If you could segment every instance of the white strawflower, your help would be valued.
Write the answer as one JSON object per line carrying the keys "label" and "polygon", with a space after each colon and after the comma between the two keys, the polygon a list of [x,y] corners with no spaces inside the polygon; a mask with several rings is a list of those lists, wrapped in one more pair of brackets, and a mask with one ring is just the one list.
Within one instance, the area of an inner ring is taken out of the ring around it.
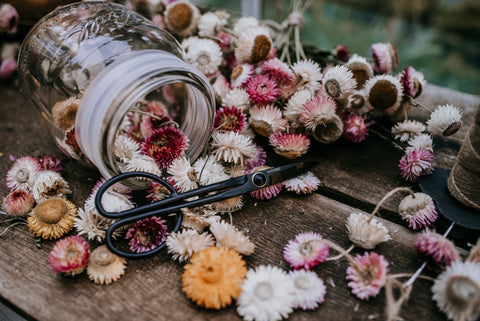
{"label": "white strawflower", "polygon": [[309,59],[301,60],[296,62],[292,67],[292,69],[297,78],[298,88],[305,88],[311,91],[312,95],[320,86],[320,82],[322,79],[322,75],[320,67],[317,63]]}
{"label": "white strawflower", "polygon": [[187,37],[191,35],[196,28],[200,17],[200,13],[199,9],[188,0],[178,0],[168,4],[164,13],[165,23],[169,31],[175,34],[179,35],[183,37]]}
{"label": "white strawflower", "polygon": [[212,12],[207,12],[200,17],[198,24],[198,32],[199,36],[204,37],[213,37],[217,35],[223,28],[227,23],[227,17],[222,17]]}
{"label": "white strawflower", "polygon": [[362,213],[358,213],[352,212],[348,218],[346,226],[347,227],[349,239],[356,245],[361,247],[365,249],[373,249],[376,245],[380,243],[385,242],[391,239],[388,228],[383,224],[373,217],[369,222],[369,216]]}
{"label": "white strawflower", "polygon": [[213,222],[219,219],[219,215],[218,217],[216,211],[213,210],[211,206],[199,206],[201,207],[189,208],[183,208],[181,209],[183,216],[182,223],[182,227],[186,228],[193,229],[200,233]]}
{"label": "white strawflower", "polygon": [[249,270],[242,286],[242,292],[237,300],[237,312],[246,320],[269,320],[271,321],[280,320],[287,317],[293,310],[296,298],[295,293],[295,286],[293,280],[284,271],[279,268],[268,265],[262,265],[253,270]]}
{"label": "white strawflower", "polygon": [[33,183],[32,190],[32,195],[35,201],[39,203],[44,200],[51,198],[61,198],[71,193],[68,183],[60,174],[54,171],[50,170],[44,170],[39,172],[35,179]]}
{"label": "white strawflower", "polygon": [[[110,188],[103,193],[101,200],[101,204],[103,208],[106,212],[110,212],[112,213],[124,211],[133,208],[134,206],[129,196],[123,194]],[[89,196],[85,202],[85,207],[87,211],[97,210],[95,204],[96,191]]]}
{"label": "white strawflower", "polygon": [[136,171],[142,171],[154,174],[154,175],[161,176],[161,172],[158,166],[153,158],[147,155],[140,155],[136,157],[135,157],[127,162],[125,167],[125,171],[127,172]]}
{"label": "white strawflower", "polygon": [[191,229],[185,229],[180,232],[174,233],[169,234],[166,240],[166,244],[168,251],[168,253],[172,254],[172,258],[180,262],[184,262],[190,259],[191,256],[195,253],[206,248],[213,246],[215,242],[211,234],[207,233],[207,232],[200,234],[196,231]]}
{"label": "white strawflower", "polygon": [[430,134],[424,133],[412,137],[408,142],[408,145],[406,149],[406,153],[410,153],[413,150],[422,148],[431,151],[433,154],[433,140]]}
{"label": "white strawflower", "polygon": [[240,253],[244,255],[250,255],[254,252],[255,246],[242,232],[237,230],[234,226],[227,223],[223,221],[216,221],[211,223],[210,227],[210,231],[214,236],[217,242],[217,246],[221,246],[229,249],[233,249]]}
{"label": "white strawflower", "polygon": [[365,57],[360,56],[354,53],[350,58],[345,66],[349,68],[352,72],[355,79],[357,83],[357,89],[361,88],[369,78],[373,77],[373,69],[371,65]]}
{"label": "white strawflower", "polygon": [[256,156],[257,151],[250,138],[241,134],[234,132],[230,131],[225,133],[219,132],[214,132],[212,136],[213,140],[212,145],[213,149],[212,153],[217,161],[223,161],[229,163],[239,164],[243,164],[245,159]]}
{"label": "white strawflower", "polygon": [[480,264],[468,261],[464,262],[457,260],[447,267],[445,271],[440,274],[435,281],[434,285],[432,286],[433,298],[436,302],[439,309],[447,314],[448,318],[454,321],[475,321],[480,315]]}
{"label": "white strawflower", "polygon": [[307,89],[300,89],[295,92],[289,99],[283,112],[284,117],[292,123],[296,123],[298,119],[300,110],[301,110],[306,102],[313,98],[313,95],[311,91]]}
{"label": "white strawflower", "polygon": [[319,303],[323,303],[326,292],[326,287],[322,279],[318,277],[314,271],[300,270],[289,271],[289,275],[293,280],[295,287],[295,297],[294,308],[299,308],[303,310],[312,310],[317,308]]}
{"label": "white strawflower", "polygon": [[434,135],[444,136],[448,136],[452,135],[458,131],[462,125],[461,116],[462,118],[462,113],[459,108],[449,104],[445,104],[437,107],[431,114],[430,118],[427,122],[427,127],[428,131]]}
{"label": "white strawflower", "polygon": [[194,167],[190,166],[190,161],[186,157],[182,156],[173,160],[171,164],[168,168],[167,172],[171,175],[175,182],[175,186],[179,189],[180,192],[184,192],[189,191],[198,187],[198,182],[197,173]]}
{"label": "white strawflower", "polygon": [[287,120],[282,117],[282,111],[277,107],[273,105],[260,106],[256,105],[250,109],[249,125],[256,133],[265,137],[269,137],[273,133],[285,130],[287,125]]}
{"label": "white strawflower", "polygon": [[249,16],[244,16],[246,17],[242,17],[235,22],[233,29],[233,33],[236,34],[240,34],[246,30],[257,27],[259,24],[258,20],[256,18]]}
{"label": "white strawflower", "polygon": [[131,159],[140,155],[140,144],[131,138],[125,135],[120,135],[115,139],[114,146],[114,151],[115,157],[124,163],[128,162]]}
{"label": "white strawflower", "polygon": [[201,71],[206,74],[211,74],[217,71],[222,61],[222,53],[221,49],[217,43],[212,40],[208,39],[202,39],[198,38],[195,42],[189,44],[188,50],[186,53],[186,58],[187,62],[195,66]]}
{"label": "white strawflower", "polygon": [[318,187],[320,184],[320,180],[311,172],[307,172],[307,173],[285,181],[284,185],[287,191],[292,191],[298,194],[308,194],[318,189]]}
{"label": "white strawflower", "polygon": [[425,125],[423,123],[416,120],[408,120],[408,119],[401,122],[396,123],[392,129],[392,133],[396,136],[394,138],[404,142],[418,135],[426,129]]}
{"label": "white strawflower", "polygon": [[238,34],[238,38],[235,42],[235,49],[234,51],[235,57],[239,63],[246,62],[257,63],[265,59],[270,52],[272,46],[272,42],[271,38],[269,34],[269,29],[265,27],[259,25],[254,28],[250,28],[244,29]]}
{"label": "white strawflower", "polygon": [[250,106],[250,99],[248,94],[245,89],[246,88],[234,88],[228,92],[222,99],[222,106],[234,106],[242,110],[242,112],[247,113]]}
{"label": "white strawflower", "polygon": [[194,168],[197,174],[197,177],[201,185],[207,185],[226,180],[230,178],[226,171],[225,167],[220,164],[211,157],[206,156],[197,159],[193,165]]}
{"label": "white strawflower", "polygon": [[357,85],[356,81],[351,70],[344,66],[340,65],[336,65],[328,69],[325,73],[322,80],[326,93],[333,98],[337,99],[341,99],[345,98],[350,95]]}
{"label": "white strawflower", "polygon": [[[115,220],[109,219],[102,216],[94,209],[85,209],[78,208],[78,217],[75,218],[74,225],[79,235],[84,235],[90,240],[94,240],[98,242],[102,242],[104,240],[106,232],[109,226],[115,222]],[[121,230],[116,230],[113,235],[117,237]]]}
{"label": "white strawflower", "polygon": [[366,99],[365,104],[368,109],[374,109],[375,114],[378,115],[386,114],[391,116],[396,113],[401,105],[403,89],[399,79],[390,75],[379,75],[371,77],[365,84],[364,89]]}

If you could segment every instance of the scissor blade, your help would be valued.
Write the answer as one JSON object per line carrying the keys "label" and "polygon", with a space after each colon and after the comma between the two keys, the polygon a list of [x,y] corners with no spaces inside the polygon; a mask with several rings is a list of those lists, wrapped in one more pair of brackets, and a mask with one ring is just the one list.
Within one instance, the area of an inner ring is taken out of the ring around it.
{"label": "scissor blade", "polygon": [[284,181],[301,175],[306,173],[316,167],[319,163],[316,161],[308,161],[304,162],[300,162],[281,166],[270,169],[266,171],[270,176],[270,186]]}

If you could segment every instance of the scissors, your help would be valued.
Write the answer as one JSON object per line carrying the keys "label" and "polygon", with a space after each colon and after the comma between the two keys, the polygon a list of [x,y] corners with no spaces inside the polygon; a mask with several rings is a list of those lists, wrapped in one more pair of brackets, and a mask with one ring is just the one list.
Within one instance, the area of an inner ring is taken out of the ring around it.
{"label": "scissors", "polygon": [[[101,215],[108,218],[117,220],[107,230],[105,239],[107,246],[111,252],[125,258],[142,258],[154,255],[160,251],[166,246],[166,242],[151,250],[139,253],[127,252],[116,247],[113,240],[113,233],[121,227],[152,216],[160,216],[173,213],[177,213],[176,221],[172,232],[178,232],[182,221],[182,214],[180,209],[194,207],[220,201],[273,185],[306,173],[319,164],[315,160],[284,165],[267,169],[208,185],[179,194],[167,181],[156,175],[150,173],[137,171],[122,173],[107,180],[99,189],[95,198],[95,206]],[[102,196],[113,184],[132,177],[144,177],[160,183],[170,192],[170,197],[153,203],[136,207],[120,212],[106,212],[101,203]]]}

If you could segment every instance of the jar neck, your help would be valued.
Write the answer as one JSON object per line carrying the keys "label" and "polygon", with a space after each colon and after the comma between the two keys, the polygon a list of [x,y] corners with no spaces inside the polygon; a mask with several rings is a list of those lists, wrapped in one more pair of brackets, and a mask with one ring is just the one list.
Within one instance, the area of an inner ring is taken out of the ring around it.
{"label": "jar neck", "polygon": [[210,136],[214,114],[214,93],[206,77],[197,69],[193,66],[188,64],[176,56],[165,51],[149,49],[130,53],[110,64],[89,85],[82,98],[76,118],[76,138],[79,146],[84,154],[98,169],[104,178],[108,178],[121,172],[113,150],[117,132],[126,114],[140,101],[150,93],[166,85],[179,82],[186,85],[186,106],[184,121],[180,124],[180,128],[186,136],[190,138],[190,146],[185,155],[193,160],[198,157],[207,143]]}

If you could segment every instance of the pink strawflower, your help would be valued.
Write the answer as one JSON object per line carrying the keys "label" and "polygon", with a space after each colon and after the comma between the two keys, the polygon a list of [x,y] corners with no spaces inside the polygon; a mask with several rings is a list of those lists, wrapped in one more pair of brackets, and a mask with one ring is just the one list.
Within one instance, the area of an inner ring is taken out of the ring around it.
{"label": "pink strawflower", "polygon": [[250,114],[249,121],[250,128],[254,130],[258,134],[265,137],[269,137],[272,133],[280,131],[285,130],[288,124],[287,120],[283,118],[282,111],[277,107],[272,104],[271,105],[261,106],[254,106],[249,110]]}
{"label": "pink strawflower", "polygon": [[59,158],[55,156],[49,156],[43,155],[37,158],[43,170],[49,170],[54,171],[59,173],[62,171],[63,167]]}
{"label": "pink strawflower", "polygon": [[307,152],[310,145],[310,139],[306,135],[302,134],[276,132],[269,136],[269,141],[270,145],[274,148],[274,152],[289,159],[294,159],[299,157],[303,155]]}
{"label": "pink strawflower", "polygon": [[294,240],[289,240],[283,251],[283,255],[286,262],[290,264],[290,266],[296,270],[301,269],[310,270],[317,265],[326,261],[329,255],[329,248],[326,244],[322,242],[322,235],[315,232],[304,232],[296,235]]}
{"label": "pink strawflower", "polygon": [[32,191],[33,183],[38,174],[42,169],[42,168],[39,162],[36,158],[29,156],[25,156],[15,160],[14,164],[12,166],[8,171],[6,177],[6,185],[11,191],[20,190]]}
{"label": "pink strawflower", "polygon": [[262,105],[266,105],[274,102],[278,95],[278,91],[277,84],[274,80],[269,77],[265,75],[257,75],[251,79],[248,83],[246,87],[246,91],[252,101],[256,104]]}
{"label": "pink strawflower", "polygon": [[256,156],[248,159],[245,163],[245,169],[246,171],[250,171],[256,167],[265,166],[266,162],[266,158],[267,156],[265,150],[260,146],[256,144],[254,144],[255,148],[256,148],[257,152]]}
{"label": "pink strawflower", "polygon": [[142,121],[140,123],[140,131],[143,137],[149,137],[154,131],[163,126],[168,122],[172,121],[171,117],[164,113],[160,112],[152,112],[154,111],[150,112],[152,116],[144,116],[142,117]]}
{"label": "pink strawflower", "polygon": [[[147,186],[146,193],[147,193],[146,198],[146,200],[152,203],[155,202],[159,201],[166,198],[170,196],[170,191],[166,189],[163,185],[155,181],[151,181]],[[175,182],[173,178],[169,177],[166,180],[170,185],[175,187]]]}
{"label": "pink strawflower", "polygon": [[374,61],[373,66],[375,71],[381,74],[387,74],[396,70],[398,66],[398,56],[397,51],[394,45],[390,43],[376,43],[371,45],[371,48]]}
{"label": "pink strawflower", "polygon": [[16,9],[11,5],[7,3],[3,3],[1,4],[0,5],[0,33],[12,34],[16,33],[18,25],[19,17],[19,15]]}
{"label": "pink strawflower", "polygon": [[262,67],[262,72],[281,83],[290,83],[295,80],[295,76],[292,71],[288,65],[277,58],[273,58],[263,62]]}
{"label": "pink strawflower", "polygon": [[352,293],[359,299],[364,300],[377,295],[386,282],[387,270],[388,263],[383,256],[373,252],[365,252],[364,256],[358,254],[354,259],[355,263],[351,263],[347,270],[346,280],[349,280],[348,285],[352,289]]}
{"label": "pink strawflower", "polygon": [[339,60],[347,62],[349,59],[349,51],[347,46],[343,45],[338,45],[334,48],[333,53]]}
{"label": "pink strawflower", "polygon": [[336,114],[336,104],[333,98],[326,96],[315,96],[307,101],[302,107],[299,112],[299,120],[306,128],[310,130],[314,130],[318,125],[323,125]]}
{"label": "pink strawflower", "polygon": [[12,58],[13,59],[6,59],[0,62],[0,80],[4,79],[8,79],[12,77],[15,73],[17,69],[17,62],[16,60]]}
{"label": "pink strawflower", "polygon": [[248,63],[243,63],[234,67],[231,74],[231,84],[232,88],[243,87],[251,78],[254,72],[254,68],[252,64]]}
{"label": "pink strawflower", "polygon": [[73,235],[57,241],[49,255],[49,262],[53,272],[62,272],[72,276],[83,272],[89,260],[90,255],[88,243],[81,237],[77,235]]}
{"label": "pink strawflower", "polygon": [[[271,185],[251,192],[249,193],[253,198],[263,200],[272,199],[270,198],[276,197],[281,191],[283,186],[282,182],[277,184]],[[261,167],[257,167],[250,171],[251,173],[253,172],[257,172],[263,170],[271,168],[267,166],[259,166]]]}
{"label": "pink strawflower", "polygon": [[242,110],[234,106],[225,106],[227,107],[222,107],[217,110],[216,113],[213,128],[214,126],[214,130],[220,130],[229,131],[240,132],[244,130],[247,124],[246,119],[246,115],[242,111]]}
{"label": "pink strawflower", "polygon": [[419,148],[410,151],[400,159],[399,165],[398,165],[401,170],[402,177],[408,181],[412,182],[416,181],[419,176],[424,175],[428,175],[432,173],[434,169],[435,161],[435,157],[432,151],[423,148]]}
{"label": "pink strawflower", "polygon": [[434,203],[432,198],[427,194],[418,192],[413,195],[408,195],[400,202],[398,207],[401,217],[409,223],[409,227],[415,230],[417,230],[430,225],[438,219],[438,214]]}
{"label": "pink strawflower", "polygon": [[417,236],[414,242],[414,248],[421,257],[427,261],[429,268],[436,272],[441,272],[448,266],[449,266],[455,261],[460,259],[459,253],[451,241],[439,234],[432,231],[426,231],[426,232],[417,234]]}
{"label": "pink strawflower", "polygon": [[166,221],[154,216],[138,221],[129,229],[126,234],[126,239],[129,240],[129,244],[131,252],[141,253],[149,251],[154,249],[164,243],[168,234],[166,224],[165,226]]}
{"label": "pink strawflower", "polygon": [[365,122],[364,118],[359,115],[349,114],[344,114],[342,118],[343,123],[344,127],[343,130],[343,134],[344,138],[355,143],[363,141],[368,133],[368,128],[369,124]]}
{"label": "pink strawflower", "polygon": [[288,180],[283,183],[287,191],[291,191],[297,194],[308,194],[318,189],[318,187],[320,184],[320,180],[311,172],[307,172],[307,173]]}
{"label": "pink strawflower", "polygon": [[[220,39],[217,42],[223,52],[225,52],[230,49],[232,41],[232,36],[227,33],[223,31],[222,31],[216,36]],[[234,57],[233,53],[232,56]]]}
{"label": "pink strawflower", "polygon": [[152,157],[160,168],[164,169],[169,166],[174,159],[182,155],[189,146],[187,137],[178,129],[173,126],[165,126],[156,130],[148,137],[145,140],[141,145],[141,152],[144,154]]}
{"label": "pink strawflower", "polygon": [[426,81],[424,79],[424,75],[413,68],[414,67],[408,66],[401,74],[400,81],[402,85],[403,91],[404,94],[412,98],[418,97],[422,92],[423,88],[426,84]]}
{"label": "pink strawflower", "polygon": [[10,192],[4,199],[3,202],[3,208],[7,214],[14,216],[21,216],[29,213],[32,208],[34,204],[34,200],[32,195],[28,192],[23,190],[18,190]]}

